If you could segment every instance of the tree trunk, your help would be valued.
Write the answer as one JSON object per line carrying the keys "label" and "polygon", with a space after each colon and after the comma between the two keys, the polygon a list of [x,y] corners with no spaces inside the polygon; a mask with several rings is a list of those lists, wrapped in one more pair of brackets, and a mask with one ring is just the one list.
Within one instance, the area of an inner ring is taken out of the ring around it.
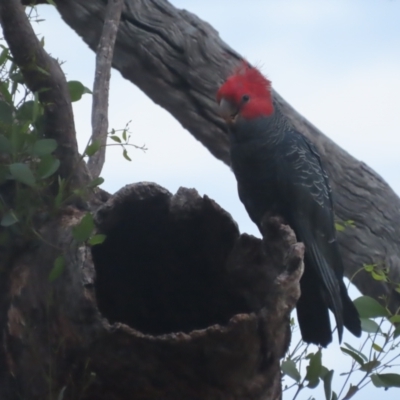
{"label": "tree trunk", "polygon": [[[201,198],[195,190],[181,189],[174,196],[155,184],[143,183],[124,187],[98,209],[95,215],[97,230],[107,235],[105,242],[91,248],[85,244],[76,244],[70,229],[82,219],[83,211],[69,206],[58,219],[47,221],[39,231],[43,239],[33,248],[25,249],[11,262],[8,290],[0,296],[7,299],[7,324],[2,341],[5,354],[0,374],[0,396],[2,400],[59,398],[75,400],[186,399],[279,399],[281,395],[280,358],[284,355],[290,341],[289,316],[299,297],[299,282],[302,272],[303,245],[297,243],[292,231],[275,219],[265,221],[265,242],[247,235],[239,235],[237,226],[228,213],[207,197]],[[50,278],[54,259],[64,254],[65,267],[60,276]]]}
{"label": "tree trunk", "polygon": [[[153,101],[166,109],[215,156],[230,165],[228,139],[225,125],[216,113],[215,93],[218,87],[242,57],[221,40],[217,32],[208,24],[189,12],[175,8],[165,0],[125,0],[114,56],[113,65],[126,78],[143,90]],[[390,269],[391,278],[396,282],[400,282],[400,199],[379,175],[363,163],[358,161],[334,143],[300,115],[279,95],[279,94],[273,93],[296,128],[313,142],[318,149],[330,179],[333,191],[337,218],[342,221],[353,220],[355,225],[338,234],[342,254],[344,259],[346,276],[351,277],[365,264],[379,264]],[[92,49],[96,49],[103,25],[105,2],[98,0],[54,0],[61,15]],[[393,309],[400,307],[400,296],[387,283],[375,281],[364,271],[355,277],[354,282],[361,292],[376,298],[384,295],[389,297]]]}

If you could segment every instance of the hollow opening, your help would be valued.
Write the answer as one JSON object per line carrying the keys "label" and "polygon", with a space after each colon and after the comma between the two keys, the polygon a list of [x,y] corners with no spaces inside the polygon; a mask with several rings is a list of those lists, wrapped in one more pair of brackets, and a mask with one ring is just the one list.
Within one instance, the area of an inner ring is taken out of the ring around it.
{"label": "hollow opening", "polygon": [[186,332],[207,327],[216,323],[225,324],[235,314],[248,311],[248,307],[242,297],[233,290],[226,268],[227,259],[239,237],[238,228],[230,216],[209,198],[201,198],[195,190],[181,189],[173,196],[156,184],[141,183],[124,187],[96,214],[98,230],[107,236],[103,244],[94,246],[92,252],[96,273],[95,287],[99,310],[111,322],[123,322],[144,333],[159,334],[182,331]]}

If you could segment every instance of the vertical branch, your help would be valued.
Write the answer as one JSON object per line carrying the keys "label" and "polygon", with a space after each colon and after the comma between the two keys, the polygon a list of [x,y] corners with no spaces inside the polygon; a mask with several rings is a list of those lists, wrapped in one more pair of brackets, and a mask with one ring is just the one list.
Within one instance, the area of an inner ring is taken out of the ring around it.
{"label": "vertical branch", "polygon": [[109,85],[114,48],[123,4],[123,0],[108,0],[104,24],[97,51],[96,60],[96,67],[93,91],[92,122],[92,142],[97,141],[100,146],[99,150],[89,158],[88,165],[89,170],[93,178],[97,178],[100,174],[105,161],[105,156],[108,126],[108,109]]}

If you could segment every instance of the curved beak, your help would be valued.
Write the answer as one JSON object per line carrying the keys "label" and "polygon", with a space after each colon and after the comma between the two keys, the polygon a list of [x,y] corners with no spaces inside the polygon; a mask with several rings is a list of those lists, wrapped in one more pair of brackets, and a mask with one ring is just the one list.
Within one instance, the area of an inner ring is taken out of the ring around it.
{"label": "curved beak", "polygon": [[219,103],[219,112],[221,116],[221,117],[225,119],[227,123],[233,123],[238,113],[238,110],[236,106],[232,103],[224,98],[222,98]]}

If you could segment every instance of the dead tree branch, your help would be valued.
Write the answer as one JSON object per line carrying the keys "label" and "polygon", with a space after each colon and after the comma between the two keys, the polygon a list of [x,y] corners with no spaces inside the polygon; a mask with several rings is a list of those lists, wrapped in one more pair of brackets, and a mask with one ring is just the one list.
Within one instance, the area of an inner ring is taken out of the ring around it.
{"label": "dead tree branch", "polygon": [[[165,0],[125,0],[125,7],[122,15],[114,54],[113,65],[121,74],[139,87],[155,102],[167,110],[216,157],[230,164],[228,138],[225,125],[216,113],[215,94],[218,87],[242,57],[222,41],[215,29],[188,11],[176,9]],[[356,226],[339,233],[339,242],[345,263],[346,275],[351,278],[364,264],[378,263],[389,267],[393,281],[400,282],[400,199],[380,176],[366,165],[354,158],[334,143],[297,112],[275,92],[275,97],[298,130],[314,142],[320,153],[331,182],[335,200],[335,212],[340,221],[354,220]],[[55,0],[58,10],[64,19],[83,39],[95,51],[102,30],[105,8],[104,1]],[[393,308],[400,306],[400,296],[386,283],[372,280],[369,274],[359,273],[353,282],[364,293],[376,298],[382,295],[391,297]]]}
{"label": "dead tree branch", "polygon": [[96,61],[95,79],[93,89],[92,122],[92,142],[96,141],[100,144],[100,148],[94,155],[89,158],[88,165],[89,170],[93,178],[97,178],[100,174],[105,161],[107,136],[108,130],[108,110],[109,88],[112,62],[115,42],[123,4],[123,0],[108,0],[105,17],[104,25],[97,50]]}

